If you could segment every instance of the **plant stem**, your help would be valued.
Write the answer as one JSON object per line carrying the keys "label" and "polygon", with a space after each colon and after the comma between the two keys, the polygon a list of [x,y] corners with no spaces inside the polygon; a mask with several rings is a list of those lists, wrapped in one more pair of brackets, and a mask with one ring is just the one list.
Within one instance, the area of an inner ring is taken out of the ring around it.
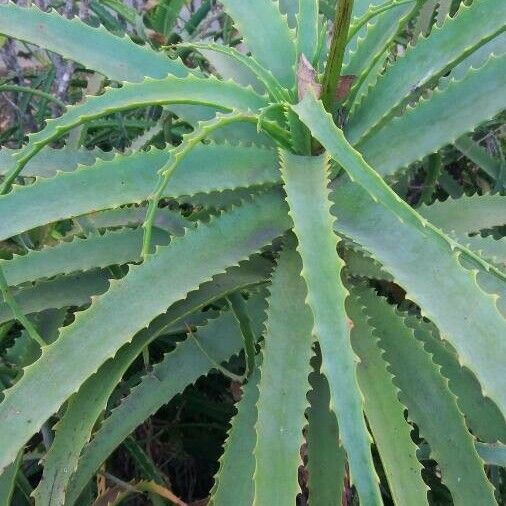
{"label": "plant stem", "polygon": [[13,92],[26,93],[38,96],[55,103],[59,106],[64,109],[66,108],[66,104],[64,102],[50,94],[38,89],[17,85],[0,85],[0,93],[7,92]]}
{"label": "plant stem", "polygon": [[332,112],[335,99],[335,93],[339,80],[344,56],[344,52],[347,42],[353,6],[353,0],[339,0],[336,11],[334,22],[334,31],[322,85],[322,100],[326,110]]}

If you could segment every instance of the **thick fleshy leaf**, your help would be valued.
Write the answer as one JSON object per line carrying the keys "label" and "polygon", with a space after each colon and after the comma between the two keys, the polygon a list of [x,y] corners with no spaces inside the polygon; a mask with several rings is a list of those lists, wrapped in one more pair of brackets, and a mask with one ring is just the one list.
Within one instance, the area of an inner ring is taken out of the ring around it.
{"label": "thick fleshy leaf", "polygon": [[25,8],[9,2],[5,4],[0,4],[0,33],[42,47],[79,63],[92,70],[97,71],[114,80],[135,82],[142,81],[145,77],[162,78],[171,74],[182,78],[190,71],[179,61],[171,60],[160,53],[134,43],[127,37],[118,37],[109,32],[102,26],[96,28],[84,23],[78,18],[68,19],[60,15],[56,11],[44,12],[35,7]]}
{"label": "thick fleshy leaf", "polygon": [[313,320],[312,312],[305,302],[307,292],[304,280],[300,277],[302,263],[298,253],[290,248],[286,248],[281,254],[272,278],[264,339],[263,358],[260,369],[259,396],[257,404],[256,443],[254,454],[256,462],[254,478],[255,492],[255,504],[268,504],[274,496],[278,505],[293,506],[300,489],[298,481],[298,469],[301,464],[300,449],[303,442],[302,429],[305,424],[304,414],[308,404],[306,394],[309,389],[308,376],[311,370],[310,366]]}
{"label": "thick fleshy leaf", "polygon": [[[43,480],[36,493],[42,505],[47,504],[48,494],[54,503],[62,503],[67,485],[76,467],[78,458],[91,433],[97,419],[118,382],[132,361],[148,343],[159,335],[177,328],[178,324],[201,326],[214,315],[209,315],[209,311],[197,313],[201,309],[231,292],[255,285],[267,277],[271,267],[270,262],[263,262],[261,258],[256,258],[215,277],[212,281],[205,283],[195,292],[190,293],[186,299],[175,304],[164,314],[155,319],[148,328],[138,333],[132,341],[120,350],[114,359],[107,362],[81,386],[79,390],[70,400],[64,415],[56,427],[55,439],[45,459]],[[98,439],[87,447],[79,464],[79,471],[73,480],[71,495],[77,495],[100,464],[142,420],[169,400],[166,391],[155,388],[148,396],[149,378],[145,380],[145,386],[136,388],[134,396],[113,411],[111,425],[106,421],[102,432],[97,432]],[[230,339],[226,338],[222,348],[226,356],[227,345],[241,343],[237,328],[230,320],[230,316],[221,315],[219,321],[211,321],[199,331],[199,339],[205,338],[207,331],[214,339],[217,329],[225,330],[229,328]],[[195,353],[195,343],[189,340],[178,345],[178,353],[189,358],[193,352],[202,359],[200,350]],[[200,365],[204,375],[212,365],[210,361],[201,360],[193,371],[197,373]],[[184,377],[180,383],[167,383],[168,388],[182,388],[186,387]],[[166,366],[171,368],[174,364],[172,354]],[[195,381],[195,376],[188,376],[189,383]],[[62,467],[68,469],[67,473],[60,473]],[[230,348],[230,355],[236,351]],[[209,350],[214,358],[213,349]],[[132,401],[141,398],[139,402]]]}
{"label": "thick fleshy leaf", "polygon": [[348,313],[354,324],[351,334],[352,345],[360,360],[357,373],[360,388],[364,395],[365,412],[383,465],[394,503],[398,505],[424,505],[427,501],[427,488],[422,479],[422,467],[417,459],[416,453],[417,447],[411,439],[411,427],[406,421],[404,415],[405,408],[398,400],[397,391],[377,343],[378,338],[373,336],[362,314],[361,302],[354,297],[349,297],[347,307]]}
{"label": "thick fleshy leaf", "polygon": [[423,38],[413,47],[409,47],[404,56],[398,59],[377,82],[355,111],[348,124],[347,135],[350,141],[354,144],[383,125],[414,90],[422,89],[429,83],[436,81],[467,56],[503,31],[503,20],[506,15],[506,6],[503,2],[499,4],[494,0],[481,0],[472,3],[469,7],[463,6],[455,17],[447,21],[443,27],[435,27],[428,38]]}
{"label": "thick fleshy leaf", "polygon": [[[0,437],[0,464],[3,468],[15,459],[15,453],[42,424],[92,374],[123,345],[131,341],[135,334],[169,306],[183,298],[200,284],[268,244],[288,227],[288,217],[280,211],[284,207],[275,194],[267,193],[189,232],[185,236],[172,241],[169,246],[159,248],[155,255],[150,255],[140,266],[132,266],[127,276],[120,280],[115,280],[105,295],[96,299],[89,309],[79,314],[73,324],[64,328],[59,339],[54,344],[44,348],[40,359],[26,370],[21,380],[7,392],[4,400],[0,405],[0,420],[5,428]],[[166,279],[158,274],[172,265],[171,283],[166,283]],[[181,258],[185,259],[186,269],[181,267]],[[68,370],[62,371],[61,364],[67,364]],[[131,293],[138,294],[134,302],[131,297]],[[97,346],[93,345],[90,339],[97,339]],[[59,380],[62,375],[67,379],[64,383]],[[31,400],[28,404],[27,395]]]}
{"label": "thick fleshy leaf", "polygon": [[307,467],[309,473],[308,480],[308,487],[310,495],[309,502],[310,506],[342,506],[344,483],[346,454],[340,443],[337,419],[330,406],[330,391],[327,379],[320,373],[321,357],[315,357],[312,361],[315,370],[310,374],[309,379],[312,390],[308,394],[310,405],[307,414],[308,424],[306,437],[308,458]]}
{"label": "thick fleshy leaf", "polygon": [[243,37],[244,41],[254,56],[265,68],[269,69],[286,88],[291,89],[295,83],[296,48],[293,33],[289,28],[285,18],[281,15],[277,1],[269,0],[223,0],[223,4],[228,14],[233,18],[235,25]]}
{"label": "thick fleshy leaf", "polygon": [[[427,155],[435,152],[445,145],[453,143],[465,133],[473,130],[481,123],[500,113],[506,100],[506,77],[503,70],[506,62],[506,55],[499,57],[492,55],[486,63],[478,69],[472,69],[459,81],[449,80],[448,84],[435,90],[427,99],[421,99],[419,103],[412,108],[408,108],[404,115],[391,119],[380,130],[376,131],[357,145],[357,148],[369,162],[374,164],[377,171],[384,176],[390,175]],[[395,144],[395,150],[384,147]]]}
{"label": "thick fleshy leaf", "polygon": [[338,419],[341,440],[346,451],[352,475],[362,501],[368,504],[381,504],[378,482],[371,457],[370,438],[363,416],[363,399],[356,379],[356,357],[350,344],[350,328],[346,314],[344,302],[348,292],[343,286],[341,278],[342,261],[336,251],[338,239],[332,231],[333,223],[328,196],[328,182],[329,160],[327,156],[313,157],[296,156],[283,151],[281,155],[281,170],[294,227],[298,242],[298,250],[302,259],[303,269],[301,274],[307,285],[307,302],[314,316],[313,336],[320,344],[322,355],[322,372],[328,380],[331,394],[331,407]]}
{"label": "thick fleshy leaf", "polygon": [[431,446],[431,454],[441,468],[443,482],[447,485],[451,492],[455,503],[469,506],[477,504],[495,505],[494,491],[484,472],[483,463],[476,451],[473,438],[466,428],[463,417],[458,408],[456,398],[449,390],[446,379],[440,374],[439,368],[403,321],[388,304],[385,299],[379,298],[369,289],[359,291],[361,303],[365,305],[365,312],[376,336],[379,337],[379,345],[385,352],[384,356],[394,377],[394,381],[400,390],[399,398],[408,409],[408,415],[418,426],[421,434]]}
{"label": "thick fleshy leaf", "polygon": [[266,98],[258,95],[250,88],[243,88],[231,81],[223,82],[213,77],[205,78],[190,76],[183,78],[170,76],[164,79],[157,79],[147,78],[139,83],[126,83],[120,88],[109,89],[102,95],[90,97],[84,102],[68,107],[63,115],[56,119],[48,120],[44,129],[29,136],[29,143],[15,155],[17,167],[6,176],[4,187],[13,176],[21,171],[28,161],[32,158],[46,145],[68,132],[73,128],[94,119],[108,115],[112,113],[149,105],[162,105],[184,103],[211,106],[227,111],[235,110],[246,111],[255,111],[267,105]]}
{"label": "thick fleshy leaf", "polygon": [[[83,167],[70,173],[59,174],[53,178],[37,180],[33,185],[14,187],[11,193],[0,197],[0,215],[11,218],[0,222],[0,241],[41,225],[104,209],[116,208],[120,205],[145,201],[151,193],[157,181],[157,171],[170,159],[170,152],[153,149],[148,152],[141,152],[128,156],[117,155],[113,160],[99,162],[91,167]],[[272,184],[280,181],[275,152],[264,148],[227,145],[203,144],[195,147],[182,162],[174,174],[164,194],[165,197],[177,197],[257,185]],[[53,205],[58,200],[58,206]]]}
{"label": "thick fleshy leaf", "polygon": [[442,338],[449,341],[458,353],[460,362],[472,371],[480,381],[485,395],[490,397],[503,409],[506,403],[502,358],[506,352],[503,337],[506,327],[506,322],[495,305],[495,298],[489,295],[477,284],[476,271],[465,270],[459,261],[460,253],[450,248],[447,243],[434,239],[427,229],[418,228],[399,220],[397,216],[380,203],[375,203],[361,186],[348,183],[337,187],[332,199],[336,204],[332,211],[338,218],[335,223],[336,230],[358,242],[372,254],[407,292],[407,297],[421,306],[424,315],[430,318],[440,329]]}

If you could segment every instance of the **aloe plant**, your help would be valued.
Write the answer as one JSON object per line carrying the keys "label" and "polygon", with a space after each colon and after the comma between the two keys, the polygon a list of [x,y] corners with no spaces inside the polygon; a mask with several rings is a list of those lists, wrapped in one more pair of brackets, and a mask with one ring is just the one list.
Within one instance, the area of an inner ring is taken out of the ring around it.
{"label": "aloe plant", "polygon": [[[217,76],[78,20],[9,3],[0,5],[0,33],[52,50],[120,84],[68,108],[15,152],[1,151],[0,241],[8,241],[41,226],[52,229],[65,222],[71,230],[62,240],[0,261],[0,282],[4,299],[0,319],[7,333],[16,319],[24,328],[9,351],[0,412],[0,494],[8,504],[25,447],[39,444],[31,438],[42,429],[55,432],[42,461],[43,475],[33,495],[37,505],[74,505],[104,461],[151,414],[212,369],[242,383],[244,391],[226,441],[209,504],[294,504],[299,490],[300,448],[306,441],[309,501],[313,505],[341,504],[345,473],[356,489],[361,504],[426,504],[431,498],[422,463],[432,458],[455,505],[497,504],[489,466],[504,466],[505,418],[506,257],[503,240],[476,233],[504,226],[505,203],[500,193],[434,200],[430,191],[426,203],[415,208],[395,188],[422,160],[449,145],[474,152],[480,147],[467,135],[502,112],[505,103],[504,38],[506,2],[475,0],[407,46],[402,55],[392,50],[400,33],[409,34],[424,2],[390,0],[376,5],[364,0],[319,3],[315,0],[221,0],[249,52],[216,42],[187,40],[170,51],[202,53],[218,72]],[[154,104],[165,107],[192,126],[177,146],[113,154],[50,146],[77,127],[111,114]],[[149,345],[159,337],[186,331],[186,337],[147,370],[113,410],[109,399],[136,358],[149,356]],[[410,304],[395,306],[374,289],[384,285],[402,287]],[[59,331],[51,333],[38,321],[51,309]],[[231,369],[228,360],[239,353],[244,361],[244,374]],[[189,203],[195,215],[184,215],[166,202]],[[333,35],[327,56],[327,16],[335,13]],[[500,176],[499,162],[485,163],[484,169],[494,180]],[[340,82],[352,73],[355,82],[344,94]]]}

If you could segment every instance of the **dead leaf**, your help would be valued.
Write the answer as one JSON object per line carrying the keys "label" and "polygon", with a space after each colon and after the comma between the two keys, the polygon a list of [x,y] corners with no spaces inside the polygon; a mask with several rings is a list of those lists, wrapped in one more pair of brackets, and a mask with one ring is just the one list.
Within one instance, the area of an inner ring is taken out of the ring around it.
{"label": "dead leaf", "polygon": [[356,78],[356,75],[344,75],[340,77],[336,91],[335,96],[337,101],[341,102],[347,97],[352,86]]}
{"label": "dead leaf", "polygon": [[312,89],[315,93],[316,97],[319,98],[321,94],[321,85],[317,81],[317,73],[311,64],[307,59],[304,54],[301,54],[299,61],[297,72],[298,98],[302,101],[308,90]]}

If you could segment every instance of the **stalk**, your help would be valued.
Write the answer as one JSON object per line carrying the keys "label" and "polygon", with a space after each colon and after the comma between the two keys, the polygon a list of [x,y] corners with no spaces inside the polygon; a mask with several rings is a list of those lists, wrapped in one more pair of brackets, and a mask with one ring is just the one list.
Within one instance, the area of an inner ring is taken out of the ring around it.
{"label": "stalk", "polygon": [[353,0],[339,0],[334,20],[334,31],[322,85],[322,100],[326,110],[332,112],[335,100],[335,92],[337,88],[339,80],[344,56],[344,52],[347,42],[353,7]]}

